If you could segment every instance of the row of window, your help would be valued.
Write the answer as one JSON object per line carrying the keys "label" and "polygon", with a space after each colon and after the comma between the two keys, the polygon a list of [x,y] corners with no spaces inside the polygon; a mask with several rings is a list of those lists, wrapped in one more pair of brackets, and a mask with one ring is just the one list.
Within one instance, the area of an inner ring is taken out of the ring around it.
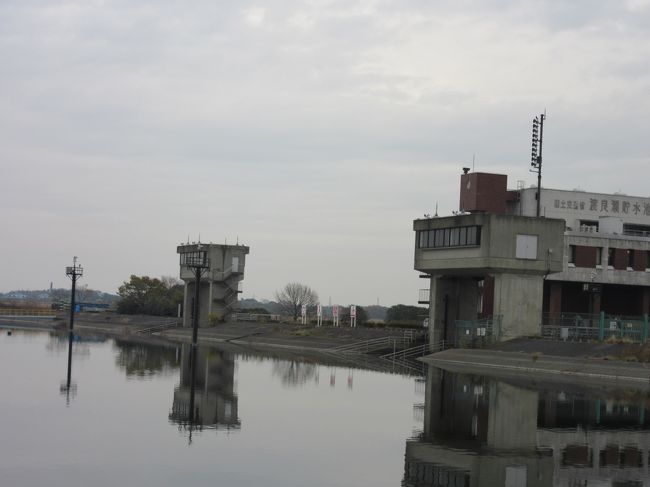
{"label": "row of window", "polygon": [[[630,249],[625,249],[625,261],[626,267],[631,269],[636,268],[650,268],[650,251]],[[570,245],[569,248],[568,263],[571,265],[577,265],[577,259],[576,255],[580,247],[575,245]],[[607,266],[612,268],[616,267],[616,248],[608,247]],[[595,247],[596,252],[594,265],[602,265],[603,259],[603,247]],[[623,259],[618,259],[621,264]],[[590,259],[587,259],[591,265]],[[579,265],[580,267],[584,267],[584,265]]]}
{"label": "row of window", "polygon": [[463,226],[461,227],[454,227],[429,230],[423,230],[418,232],[418,248],[437,248],[467,246],[476,246],[480,245],[481,226]]}
{"label": "row of window", "polygon": [[[623,234],[626,235],[644,237],[650,237],[650,225],[646,225],[623,223]],[[599,231],[599,221],[591,220],[579,220],[580,230],[581,232],[598,233]]]}

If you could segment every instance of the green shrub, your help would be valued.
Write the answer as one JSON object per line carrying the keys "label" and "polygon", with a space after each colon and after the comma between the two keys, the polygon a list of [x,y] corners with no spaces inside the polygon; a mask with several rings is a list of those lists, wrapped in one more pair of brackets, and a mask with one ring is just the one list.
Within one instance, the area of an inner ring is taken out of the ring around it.
{"label": "green shrub", "polygon": [[424,328],[421,320],[402,320],[400,321],[388,321],[386,325],[391,328],[408,329],[417,329],[419,330]]}
{"label": "green shrub", "polygon": [[224,317],[225,316],[220,313],[215,312],[208,314],[208,321],[209,325],[214,327],[215,326],[220,323],[221,323],[225,322]]}
{"label": "green shrub", "polygon": [[388,325],[386,323],[382,321],[377,321],[371,320],[366,322],[363,326],[369,328],[384,328]]}

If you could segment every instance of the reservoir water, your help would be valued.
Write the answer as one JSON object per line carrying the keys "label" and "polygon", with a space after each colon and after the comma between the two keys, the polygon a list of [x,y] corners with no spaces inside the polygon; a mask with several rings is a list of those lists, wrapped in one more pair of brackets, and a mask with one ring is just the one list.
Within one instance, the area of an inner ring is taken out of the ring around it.
{"label": "reservoir water", "polygon": [[330,359],[294,358],[242,348],[227,351],[203,346],[193,357],[187,345],[155,345],[115,339],[74,340],[70,384],[67,379],[68,335],[3,330],[0,339],[0,486],[175,486],[179,485],[274,486],[532,487],[650,487],[650,397],[645,387],[630,389],[522,377],[503,380],[430,368],[422,378],[334,364]]}
{"label": "reservoir water", "polygon": [[[67,388],[68,335],[57,336],[44,333],[0,330],[0,486],[157,486],[200,485],[249,486],[399,486],[403,478],[405,442],[422,426],[423,384],[412,377],[277,358],[242,349],[240,354],[201,346],[192,382],[188,346],[149,346],[120,340],[74,341],[72,351],[71,388]],[[190,409],[191,391],[195,401]]]}

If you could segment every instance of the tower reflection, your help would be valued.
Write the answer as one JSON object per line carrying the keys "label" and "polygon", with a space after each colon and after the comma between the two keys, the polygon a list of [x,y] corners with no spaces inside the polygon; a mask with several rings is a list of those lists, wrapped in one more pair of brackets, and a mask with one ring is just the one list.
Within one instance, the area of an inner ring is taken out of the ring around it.
{"label": "tower reflection", "polygon": [[181,352],[181,360],[180,383],[174,390],[173,403],[169,418],[171,422],[178,424],[179,428],[188,431],[191,439],[191,432],[205,429],[238,430],[241,425],[238,416],[238,400],[235,390],[235,363],[233,354],[206,347],[195,347],[193,353],[191,345],[183,345]]}

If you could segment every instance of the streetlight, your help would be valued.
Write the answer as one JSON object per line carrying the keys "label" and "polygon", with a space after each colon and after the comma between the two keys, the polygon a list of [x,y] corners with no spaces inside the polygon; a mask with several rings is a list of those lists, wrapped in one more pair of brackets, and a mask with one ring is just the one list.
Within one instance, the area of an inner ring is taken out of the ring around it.
{"label": "streetlight", "polygon": [[192,346],[197,347],[199,314],[200,282],[201,276],[210,268],[210,261],[207,255],[207,250],[204,250],[200,243],[191,250],[184,251],[180,253],[180,265],[193,269],[195,280],[195,294],[192,312],[193,321]]}
{"label": "streetlight", "polygon": [[536,215],[538,218],[541,214],[541,186],[542,162],[543,125],[547,115],[543,113],[533,119],[531,153],[531,165],[533,169],[530,169],[530,172],[537,173],[537,189],[536,196],[537,202]]}

